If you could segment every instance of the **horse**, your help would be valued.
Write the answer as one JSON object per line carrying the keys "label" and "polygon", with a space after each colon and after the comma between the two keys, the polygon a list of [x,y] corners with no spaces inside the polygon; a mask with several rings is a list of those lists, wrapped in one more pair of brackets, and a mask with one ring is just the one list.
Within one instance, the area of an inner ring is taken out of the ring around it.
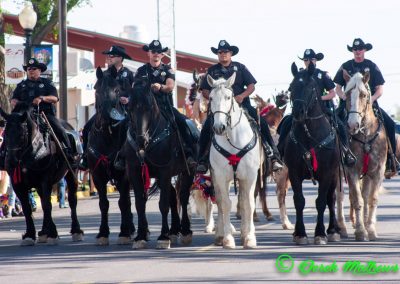
{"label": "horse", "polygon": [[[298,72],[297,66],[293,63],[291,68],[294,78],[290,85],[293,121],[292,127],[288,136],[285,141],[284,159],[287,167],[290,181],[294,194],[294,202],[296,210],[296,220],[295,229],[293,235],[293,240],[299,245],[307,244],[308,240],[303,220],[303,211],[305,204],[302,187],[302,183],[304,179],[312,179],[315,185],[318,180],[318,196],[316,200],[316,207],[318,212],[315,232],[314,243],[320,245],[327,244],[327,241],[337,241],[340,239],[339,230],[335,214],[335,193],[339,170],[339,153],[337,145],[337,137],[328,119],[322,110],[321,105],[322,103],[319,86],[312,76],[316,67],[311,62],[307,70]],[[328,239],[325,233],[324,218],[324,212],[328,204],[330,214],[328,232]]]}
{"label": "horse", "polygon": [[[162,225],[161,232],[157,240],[157,249],[169,249],[172,242],[177,241],[177,236],[181,233],[181,241],[184,245],[192,243],[192,234],[188,212],[188,207],[190,191],[194,176],[194,171],[186,167],[184,156],[180,143],[180,138],[175,125],[162,111],[161,107],[167,105],[159,106],[148,81],[139,79],[135,83],[130,95],[129,111],[130,125],[126,141],[123,147],[123,151],[126,159],[126,174],[129,180],[129,184],[133,187],[135,196],[135,204],[138,216],[138,230],[133,247],[135,249],[146,249],[149,238],[148,233],[148,224],[145,212],[148,189],[150,185],[150,178],[155,178],[160,192],[160,199],[159,206],[162,219]],[[171,183],[171,177],[178,175],[179,193],[179,198],[181,206],[182,221],[178,215],[176,192]],[[171,228],[169,228],[168,218],[169,208],[171,206]]]}
{"label": "horse", "polygon": [[[89,133],[87,152],[88,165],[94,183],[99,196],[99,205],[101,213],[101,222],[99,232],[96,237],[98,246],[109,245],[109,236],[110,232],[108,222],[108,218],[109,202],[107,196],[107,184],[110,180],[114,183],[120,195],[118,203],[121,213],[121,223],[118,244],[125,245],[131,243],[131,237],[135,231],[135,227],[133,223],[133,215],[131,209],[130,191],[127,177],[123,171],[115,169],[114,165],[114,161],[126,137],[126,127],[127,119],[121,119],[120,115],[115,115],[116,109],[119,105],[119,100],[118,96],[123,91],[116,78],[117,72],[114,67],[103,73],[102,69],[99,66],[96,71],[97,81],[95,85],[95,91],[96,119]],[[129,89],[127,85],[124,87]]]}
{"label": "horse", "polygon": [[[77,204],[77,198],[76,194],[78,185],[75,175],[78,169],[69,170],[65,158],[59,148],[55,149],[54,143],[50,141],[49,137],[40,131],[43,123],[39,124],[32,119],[32,111],[28,104],[21,102],[16,105],[13,111],[9,114],[0,109],[1,115],[5,118],[7,122],[5,130],[6,166],[14,190],[21,203],[25,217],[26,225],[26,233],[23,233],[21,246],[31,246],[35,244],[36,240],[36,232],[28,197],[28,193],[32,188],[36,188],[41,201],[43,212],[43,223],[41,231],[38,232],[38,242],[52,245],[57,244],[59,238],[55,223],[53,221],[51,214],[52,208],[51,199],[52,185],[56,183],[65,176],[69,191],[68,198],[71,214],[72,223],[71,227],[72,241],[81,241],[83,238],[83,232],[80,228],[76,210]],[[36,117],[39,122],[41,118]]]}
{"label": "horse", "polygon": [[[346,168],[346,175],[349,188],[350,202],[355,214],[355,239],[358,241],[377,240],[376,224],[376,220],[378,197],[384,176],[388,147],[387,140],[387,136],[382,123],[376,116],[373,109],[371,92],[367,86],[370,76],[369,71],[364,74],[356,73],[352,77],[344,70],[344,78],[346,82],[345,95],[346,93],[346,109],[348,113],[347,124],[349,133],[351,137],[350,146],[352,151],[357,158],[357,162],[355,166]],[[343,211],[339,215],[339,226],[345,230]]]}
{"label": "horse", "polygon": [[253,214],[255,207],[254,193],[256,184],[258,177],[258,170],[264,158],[263,150],[257,130],[253,129],[243,110],[236,102],[231,88],[235,80],[236,72],[230,78],[214,80],[211,76],[207,76],[207,80],[212,89],[210,95],[210,115],[213,115],[213,126],[214,134],[212,138],[212,145],[210,151],[211,178],[214,186],[218,211],[218,219],[215,236],[215,245],[221,245],[225,248],[235,248],[235,241],[232,235],[232,230],[230,220],[231,202],[229,198],[230,183],[239,180],[239,201],[242,212],[241,225],[241,239],[244,248],[255,248],[257,244],[253,219]]}

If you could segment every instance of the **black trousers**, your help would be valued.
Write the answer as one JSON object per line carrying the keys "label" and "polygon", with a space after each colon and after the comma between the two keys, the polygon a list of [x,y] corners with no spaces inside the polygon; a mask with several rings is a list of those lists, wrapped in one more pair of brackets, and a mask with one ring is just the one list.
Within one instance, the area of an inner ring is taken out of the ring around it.
{"label": "black trousers", "polygon": [[67,135],[64,128],[61,124],[60,122],[54,115],[46,114],[46,116],[55,134],[62,144],[64,144],[65,147],[71,149],[71,145]]}
{"label": "black trousers", "polygon": [[95,121],[96,115],[95,113],[87,122],[84,127],[82,131],[82,145],[83,151],[85,154],[87,147],[89,133]]}

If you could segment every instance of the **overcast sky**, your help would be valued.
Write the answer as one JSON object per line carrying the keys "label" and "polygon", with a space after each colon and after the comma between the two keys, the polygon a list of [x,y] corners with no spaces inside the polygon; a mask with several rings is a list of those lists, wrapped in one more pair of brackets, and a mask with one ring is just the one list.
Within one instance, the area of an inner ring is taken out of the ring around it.
{"label": "overcast sky", "polygon": [[[276,90],[287,89],[291,80],[290,65],[294,60],[299,67],[304,63],[296,56],[301,56],[306,48],[312,48],[317,52],[323,52],[326,58],[318,63],[317,67],[330,73],[332,77],[343,62],[352,58],[352,53],[347,51],[346,44],[351,45],[354,38],[359,37],[373,45],[373,49],[366,53],[366,57],[374,61],[380,67],[386,80],[383,97],[379,101],[382,107],[393,112],[400,96],[400,61],[398,57],[400,49],[400,38],[397,31],[400,26],[400,2],[391,0],[365,0],[361,1],[341,0],[330,1],[316,0],[249,0],[243,1],[221,0],[217,1],[207,0],[175,0],[176,44],[177,50],[215,58],[210,50],[210,46],[217,46],[219,39],[225,39],[232,45],[237,45],[241,51],[233,59],[246,65],[258,81],[255,92],[267,98]],[[148,41],[157,37],[157,0],[91,0],[91,6],[74,9],[68,16],[68,21],[71,26],[117,36],[122,30],[124,25],[137,25],[146,30]],[[2,7],[17,14],[21,8],[16,6],[13,0],[2,0]]]}

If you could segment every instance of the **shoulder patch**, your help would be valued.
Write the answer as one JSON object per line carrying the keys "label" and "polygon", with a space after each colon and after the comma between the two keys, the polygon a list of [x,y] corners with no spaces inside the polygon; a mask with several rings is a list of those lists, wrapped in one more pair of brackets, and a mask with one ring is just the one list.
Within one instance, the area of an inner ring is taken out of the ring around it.
{"label": "shoulder patch", "polygon": [[171,68],[167,71],[171,74],[175,74],[175,73],[174,69]]}

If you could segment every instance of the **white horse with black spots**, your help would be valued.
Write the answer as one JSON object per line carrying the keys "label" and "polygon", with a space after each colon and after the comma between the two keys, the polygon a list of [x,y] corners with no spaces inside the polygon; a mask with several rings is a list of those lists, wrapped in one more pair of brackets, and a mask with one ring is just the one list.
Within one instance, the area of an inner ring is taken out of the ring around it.
{"label": "white horse with black spots", "polygon": [[239,198],[240,205],[242,209],[241,228],[241,239],[244,248],[255,248],[257,245],[253,220],[253,214],[255,207],[254,193],[258,172],[259,166],[264,159],[262,145],[259,140],[259,136],[252,128],[243,110],[236,101],[231,87],[235,80],[236,72],[230,78],[226,80],[222,78],[217,80],[208,75],[207,80],[212,89],[210,95],[210,101],[211,115],[213,115],[213,128],[214,132],[210,154],[210,160],[212,181],[215,189],[216,199],[218,210],[218,218],[216,230],[215,241],[215,245],[221,245],[225,248],[235,248],[235,242],[232,234],[232,230],[230,220],[230,215],[232,203],[229,197],[230,185],[234,180],[234,176],[238,180],[240,193]]}

